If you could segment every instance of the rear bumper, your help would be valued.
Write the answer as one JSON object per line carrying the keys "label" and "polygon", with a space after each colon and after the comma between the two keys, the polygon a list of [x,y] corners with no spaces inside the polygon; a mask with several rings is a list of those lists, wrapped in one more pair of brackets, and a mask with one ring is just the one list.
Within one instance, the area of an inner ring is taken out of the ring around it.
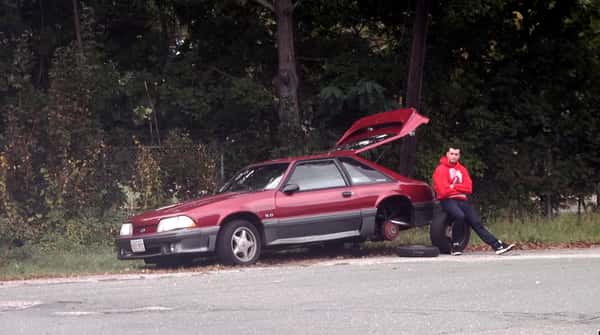
{"label": "rear bumper", "polygon": [[432,222],[434,214],[435,202],[427,202],[425,203],[414,204],[414,209],[412,219],[412,226],[423,226],[430,225]]}
{"label": "rear bumper", "polygon": [[[118,255],[118,259],[126,260],[127,259],[140,259],[152,257],[173,255],[213,253],[215,249],[217,234],[220,227],[216,226],[214,227],[184,229],[175,231],[138,236],[121,237],[117,239]],[[131,248],[131,240],[142,240],[145,248],[145,252],[133,252]]]}

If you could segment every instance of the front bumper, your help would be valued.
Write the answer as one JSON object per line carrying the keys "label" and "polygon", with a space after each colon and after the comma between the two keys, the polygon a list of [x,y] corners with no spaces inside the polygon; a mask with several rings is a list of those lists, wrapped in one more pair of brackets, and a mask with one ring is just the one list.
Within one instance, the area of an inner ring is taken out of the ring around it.
{"label": "front bumper", "polygon": [[[123,260],[128,259],[140,259],[152,257],[172,255],[214,253],[219,226],[214,227],[200,228],[191,228],[167,232],[138,236],[133,236],[121,237],[117,239],[118,253],[118,258]],[[133,252],[131,248],[131,240],[142,240],[146,251],[140,252]]]}

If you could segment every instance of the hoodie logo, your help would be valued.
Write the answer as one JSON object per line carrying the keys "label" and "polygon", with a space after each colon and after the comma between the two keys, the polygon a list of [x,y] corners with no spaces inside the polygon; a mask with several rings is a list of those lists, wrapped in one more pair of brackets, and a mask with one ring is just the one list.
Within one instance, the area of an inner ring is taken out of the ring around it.
{"label": "hoodie logo", "polygon": [[449,171],[451,182],[453,184],[462,184],[463,178],[462,173],[458,170],[455,168],[450,168]]}

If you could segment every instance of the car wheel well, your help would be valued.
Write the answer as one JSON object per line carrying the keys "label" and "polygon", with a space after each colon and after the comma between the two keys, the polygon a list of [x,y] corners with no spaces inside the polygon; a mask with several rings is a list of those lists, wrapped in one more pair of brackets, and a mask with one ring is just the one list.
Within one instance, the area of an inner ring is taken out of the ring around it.
{"label": "car wheel well", "polygon": [[[239,212],[228,215],[225,219],[222,220],[221,225],[220,223],[221,228],[226,226],[230,222],[237,220],[243,220],[248,222],[254,225],[263,239],[264,242],[264,232],[261,220],[254,213],[248,212]],[[224,229],[219,229],[219,236],[223,230]]]}
{"label": "car wheel well", "polygon": [[413,209],[412,203],[407,197],[403,196],[392,196],[381,200],[377,207],[378,209],[385,206],[389,206],[398,209],[396,213],[400,213],[406,219],[410,221],[412,219]]}

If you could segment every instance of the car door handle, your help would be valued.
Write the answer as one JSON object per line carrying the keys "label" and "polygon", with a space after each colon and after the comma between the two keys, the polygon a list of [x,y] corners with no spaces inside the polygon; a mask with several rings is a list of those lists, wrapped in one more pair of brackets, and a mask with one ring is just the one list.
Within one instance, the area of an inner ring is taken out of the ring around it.
{"label": "car door handle", "polygon": [[342,191],[342,196],[345,197],[349,197],[353,195],[353,192],[349,191],[344,191],[343,193]]}

